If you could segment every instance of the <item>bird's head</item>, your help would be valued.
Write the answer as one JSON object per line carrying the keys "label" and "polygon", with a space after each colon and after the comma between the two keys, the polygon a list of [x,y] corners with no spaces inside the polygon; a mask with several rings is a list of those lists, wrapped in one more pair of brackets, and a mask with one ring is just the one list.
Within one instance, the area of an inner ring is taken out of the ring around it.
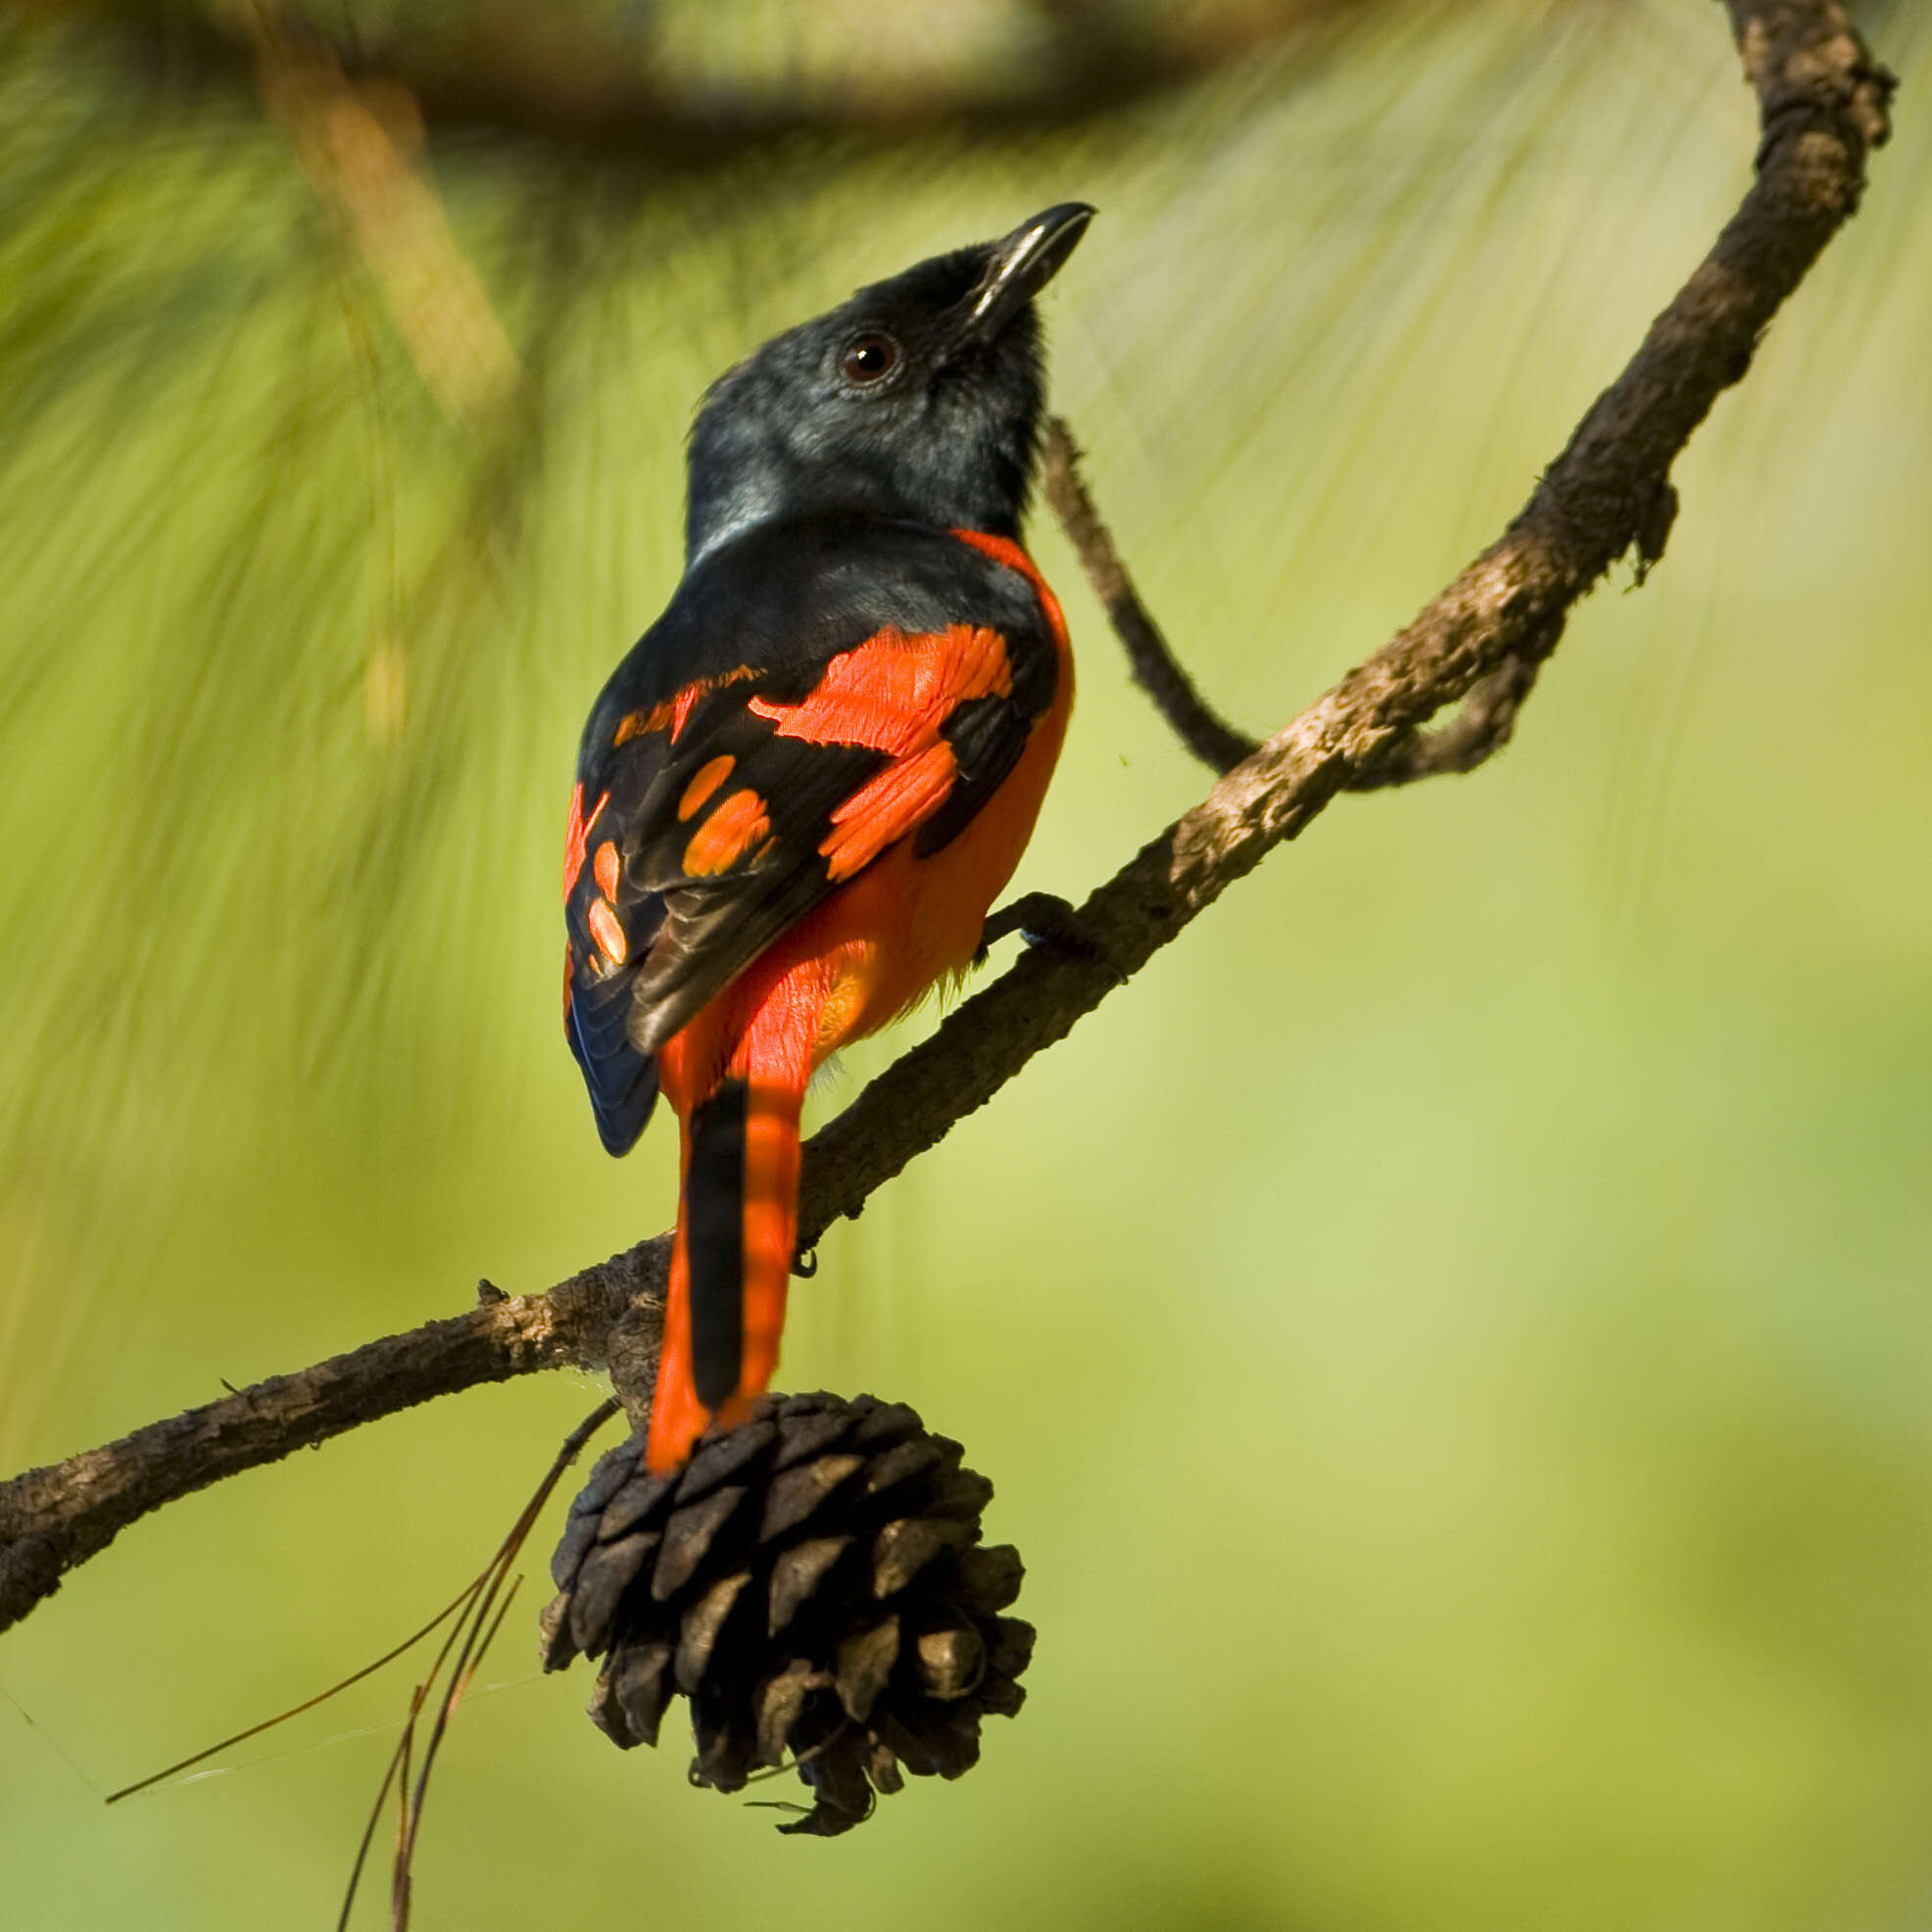
{"label": "bird's head", "polygon": [[1083,203],[1049,207],[999,240],[937,256],[858,292],[840,308],[775,337],[714,383],[700,411],[691,438],[687,555],[691,562],[752,526],[778,517],[869,514],[1014,536],[1027,499],[1042,402],[1040,332],[1033,299],[1064,263],[1095,212]]}

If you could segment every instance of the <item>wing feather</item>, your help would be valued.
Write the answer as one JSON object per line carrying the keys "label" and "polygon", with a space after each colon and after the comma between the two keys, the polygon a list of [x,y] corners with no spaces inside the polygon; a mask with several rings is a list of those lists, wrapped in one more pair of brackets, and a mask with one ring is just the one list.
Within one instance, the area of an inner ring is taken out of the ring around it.
{"label": "wing feather", "polygon": [[[728,648],[713,640],[688,656],[715,669],[668,690],[647,664],[646,702],[626,703],[622,666],[588,730],[566,861],[567,1027],[606,1144],[621,1152],[642,1130],[655,1095],[654,1052],[783,933],[901,839],[912,837],[924,854],[962,833],[1010,771],[1055,690],[1055,651],[1030,585],[1012,595],[1014,573],[949,542],[958,557],[957,621],[916,630],[886,621],[828,652],[764,651],[768,665],[727,664]],[[921,551],[919,616],[931,609],[933,571]]]}

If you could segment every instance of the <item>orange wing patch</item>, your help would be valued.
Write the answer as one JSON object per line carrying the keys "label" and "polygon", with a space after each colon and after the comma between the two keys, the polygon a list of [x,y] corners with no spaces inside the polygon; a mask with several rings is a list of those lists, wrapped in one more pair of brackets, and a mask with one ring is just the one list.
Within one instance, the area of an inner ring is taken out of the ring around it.
{"label": "orange wing patch", "polygon": [[990,695],[1010,696],[1011,670],[1002,637],[989,627],[955,624],[943,632],[909,637],[890,627],[831,660],[816,687],[797,704],[750,698],[748,708],[775,722],[780,736],[866,747],[898,758],[913,754],[938,742],[941,725],[960,702]]}
{"label": "orange wing patch", "polygon": [[674,745],[680,736],[697,701],[711,687],[701,683],[688,686],[679,692],[671,703],[670,738]]}
{"label": "orange wing patch", "polygon": [[601,898],[592,902],[587,915],[587,924],[600,952],[614,966],[621,966],[626,962],[628,948],[624,931],[613,909],[607,901]]}
{"label": "orange wing patch", "polygon": [[584,865],[589,834],[608,799],[607,792],[601,797],[587,819],[583,815],[583,787],[580,782],[573,790],[566,838],[561,896],[567,900]]}
{"label": "orange wing patch", "polygon": [[740,862],[755,855],[770,837],[771,827],[763,798],[754,791],[744,788],[721,801],[691,839],[682,857],[683,871],[692,878],[721,874]]}
{"label": "orange wing patch", "polygon": [[759,675],[751,666],[740,666],[715,678],[695,681],[679,690],[673,697],[646,709],[627,713],[619,722],[612,737],[612,749],[618,749],[638,737],[668,730],[671,741],[675,743],[699,700],[714,690]]}
{"label": "orange wing patch", "polygon": [[737,760],[730,754],[723,754],[706,762],[692,779],[678,804],[676,814],[680,822],[686,822],[696,814],[729,775]]}
{"label": "orange wing patch", "polygon": [[861,869],[894,841],[910,833],[942,803],[957,777],[957,762],[949,744],[940,739],[908,758],[897,759],[844,801],[833,813],[833,828],[818,848],[828,862],[828,877],[837,883]]}
{"label": "orange wing patch", "polygon": [[833,882],[850,877],[940,808],[957,778],[957,762],[942,729],[959,705],[975,699],[1011,696],[1011,667],[1002,637],[990,627],[956,624],[942,633],[909,636],[890,628],[830,661],[816,687],[796,704],[751,698],[749,708],[775,722],[779,736],[865,747],[888,753],[894,762],[849,797],[833,813],[832,829],[818,847]]}
{"label": "orange wing patch", "polygon": [[600,890],[605,898],[615,901],[618,895],[620,870],[618,849],[613,842],[606,840],[598,846],[593,863],[595,877]]}

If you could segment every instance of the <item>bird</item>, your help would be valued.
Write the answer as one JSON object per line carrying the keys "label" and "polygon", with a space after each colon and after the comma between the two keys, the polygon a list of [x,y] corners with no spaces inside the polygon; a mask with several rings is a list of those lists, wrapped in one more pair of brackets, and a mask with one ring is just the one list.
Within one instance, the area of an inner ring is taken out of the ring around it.
{"label": "bird", "polygon": [[933,256],[767,342],[710,385],[689,435],[684,571],[665,609],[615,668],[592,708],[579,749],[564,852],[565,1028],[604,1148],[622,1156],[642,1135],[660,1090],[681,1122],[680,1197],[645,1457],[651,1471],[675,1470],[706,1427],[741,1424],[774,1373],[797,1239],[802,1097],[817,1066],[963,974],[981,951],[989,914],[1028,844],[1058,757],[1074,695],[1073,664],[1062,608],[1020,542],[1043,414],[1043,353],[1036,298],[1068,259],[1096,211],[1073,201],[1046,209],[999,239]]}

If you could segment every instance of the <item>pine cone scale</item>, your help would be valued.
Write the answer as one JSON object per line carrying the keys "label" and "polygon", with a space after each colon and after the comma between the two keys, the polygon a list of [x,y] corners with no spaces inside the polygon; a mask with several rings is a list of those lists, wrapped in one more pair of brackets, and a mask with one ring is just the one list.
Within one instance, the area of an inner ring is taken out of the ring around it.
{"label": "pine cone scale", "polygon": [[660,1540],[657,1531],[638,1530],[612,1544],[595,1545],[587,1554],[578,1570],[569,1610],[571,1638],[586,1655],[598,1655],[606,1647],[617,1604]]}
{"label": "pine cone scale", "polygon": [[885,1525],[878,1533],[872,1548],[872,1593],[880,1601],[903,1590],[944,1549],[966,1543],[977,1531],[977,1525],[955,1521],[923,1517],[900,1519]]}
{"label": "pine cone scale", "polygon": [[892,1616],[869,1629],[854,1632],[839,1645],[833,1681],[843,1707],[854,1722],[865,1723],[887,1683],[900,1652],[899,1619]]}
{"label": "pine cone scale", "polygon": [[666,1522],[650,1591],[652,1599],[662,1604],[686,1587],[711,1550],[719,1534],[749,1491],[742,1485],[717,1489],[702,1500],[676,1510]]}
{"label": "pine cone scale", "polygon": [[947,1625],[922,1633],[915,1641],[915,1662],[921,1685],[929,1696],[949,1702],[977,1690],[986,1672],[987,1647],[971,1623]]}
{"label": "pine cone scale", "polygon": [[749,1570],[740,1570],[715,1582],[683,1617],[674,1668],[676,1686],[688,1696],[695,1695],[702,1683],[720,1633],[751,1578]]}
{"label": "pine cone scale", "polygon": [[775,1637],[790,1624],[802,1604],[813,1595],[831,1568],[852,1547],[853,1538],[847,1535],[808,1539],[786,1550],[774,1563],[769,1592],[768,1635]]}
{"label": "pine cone scale", "polygon": [[759,1543],[771,1543],[802,1525],[827,1503],[837,1490],[865,1467],[864,1459],[856,1454],[826,1455],[782,1473],[769,1488],[758,1536]]}

